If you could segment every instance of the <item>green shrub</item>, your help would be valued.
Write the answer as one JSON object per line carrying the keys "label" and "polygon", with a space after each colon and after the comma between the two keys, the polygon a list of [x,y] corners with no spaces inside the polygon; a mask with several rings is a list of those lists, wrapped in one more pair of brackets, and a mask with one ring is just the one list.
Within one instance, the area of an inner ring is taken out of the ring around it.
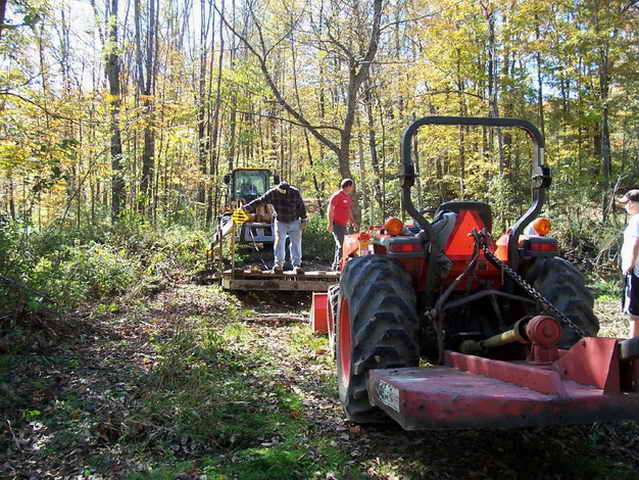
{"label": "green shrub", "polygon": [[310,259],[329,262],[333,260],[335,245],[332,234],[327,231],[327,221],[325,217],[320,215],[315,215],[310,217],[303,236],[303,255],[306,259]]}
{"label": "green shrub", "polygon": [[0,227],[0,274],[2,278],[0,282],[0,294],[3,300],[1,314],[12,314],[16,311],[20,311],[34,302],[35,293],[30,290],[30,278],[29,274],[33,269],[39,258],[38,252],[34,252],[26,227],[19,222],[10,222]]}
{"label": "green shrub", "polygon": [[[87,245],[75,245],[63,247],[59,250],[40,259],[27,274],[30,287],[44,293],[58,304],[58,309],[72,308],[89,299],[101,299],[105,297],[119,294],[127,290],[139,276],[139,262],[136,258],[127,257],[124,252],[109,246],[91,242]],[[38,311],[47,306],[45,298],[34,295],[27,301],[31,311]]]}
{"label": "green shrub", "polygon": [[101,298],[122,293],[129,288],[139,275],[139,260],[134,256],[127,256],[127,252],[111,246],[98,244],[91,241],[88,245],[81,245],[65,248],[63,253],[69,256],[61,265],[61,276],[69,280],[75,280],[85,285],[90,295],[95,298]]}
{"label": "green shrub", "polygon": [[[44,232],[35,231],[18,222],[11,222],[0,228],[0,274],[6,279],[0,282],[0,294],[4,298],[2,312],[9,313],[14,311],[39,312],[47,309],[68,310],[87,300],[100,300],[127,292],[133,284],[155,283],[158,278],[171,275],[177,271],[193,272],[201,268],[205,261],[208,236],[205,231],[194,231],[182,226],[168,227],[158,232],[134,215],[129,215],[121,222],[113,226],[105,222],[98,226],[79,228],[60,223],[52,225]],[[138,288],[137,293],[146,291]]]}

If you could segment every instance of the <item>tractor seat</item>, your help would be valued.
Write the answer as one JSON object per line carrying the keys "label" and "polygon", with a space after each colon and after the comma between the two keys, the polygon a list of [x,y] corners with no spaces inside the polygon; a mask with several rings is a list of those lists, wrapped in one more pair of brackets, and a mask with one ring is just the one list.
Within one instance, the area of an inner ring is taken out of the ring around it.
{"label": "tractor seat", "polygon": [[[440,246],[444,246],[454,227],[457,219],[457,213],[447,211],[443,211],[438,213],[430,224],[433,231],[433,236],[437,239]],[[404,234],[409,235],[420,235],[424,236],[425,232],[420,234],[421,229],[416,225],[410,225],[404,228]]]}
{"label": "tractor seat", "polygon": [[436,239],[438,244],[443,248],[452,232],[457,220],[457,213],[449,211],[442,211],[436,214],[431,226],[433,230],[433,234]]}
{"label": "tractor seat", "polygon": [[487,203],[475,201],[450,201],[441,204],[435,213],[435,219],[441,214],[445,212],[451,212],[458,213],[464,210],[471,210],[476,211],[483,222],[487,230],[491,233],[493,220],[491,208]]}

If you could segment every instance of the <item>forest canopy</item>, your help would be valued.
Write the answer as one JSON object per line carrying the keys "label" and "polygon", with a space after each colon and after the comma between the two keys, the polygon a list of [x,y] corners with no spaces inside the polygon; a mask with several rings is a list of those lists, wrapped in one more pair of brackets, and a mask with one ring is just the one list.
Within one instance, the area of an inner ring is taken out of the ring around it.
{"label": "forest canopy", "polygon": [[[0,214],[40,228],[58,220],[78,226],[135,216],[153,225],[178,223],[208,227],[223,205],[223,175],[235,167],[257,166],[273,168],[321,208],[342,177],[353,177],[358,184],[359,204],[366,223],[373,223],[399,211],[398,180],[400,135],[413,119],[428,115],[519,117],[535,123],[547,138],[546,160],[555,173],[555,200],[592,202],[599,218],[607,219],[614,190],[636,184],[638,169],[639,4],[635,1],[549,1],[527,0],[466,2],[443,0],[334,1],[258,0],[92,0],[88,1],[4,0],[0,2]],[[456,127],[421,133],[415,158],[420,176],[415,193],[424,207],[455,198],[494,201],[507,222],[527,201],[530,155],[526,139],[505,130],[487,131]]]}

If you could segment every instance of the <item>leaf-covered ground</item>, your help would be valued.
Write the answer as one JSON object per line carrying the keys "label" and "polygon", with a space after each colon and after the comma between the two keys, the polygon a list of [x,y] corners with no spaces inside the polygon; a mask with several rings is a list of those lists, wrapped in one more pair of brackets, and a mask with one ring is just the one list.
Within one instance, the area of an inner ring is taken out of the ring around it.
{"label": "leaf-covered ground", "polygon": [[[316,478],[321,479],[469,478],[473,479],[582,478],[637,478],[639,473],[639,427],[634,423],[501,431],[405,432],[392,424],[363,428],[345,421],[338,405],[333,366],[326,339],[312,336],[308,324],[308,297],[266,294],[232,297],[212,286],[177,285],[144,302],[96,309],[78,315],[76,332],[55,342],[25,341],[25,348],[0,356],[0,478],[262,479]],[[598,307],[606,334],[625,328],[614,313],[617,302],[603,293]]]}

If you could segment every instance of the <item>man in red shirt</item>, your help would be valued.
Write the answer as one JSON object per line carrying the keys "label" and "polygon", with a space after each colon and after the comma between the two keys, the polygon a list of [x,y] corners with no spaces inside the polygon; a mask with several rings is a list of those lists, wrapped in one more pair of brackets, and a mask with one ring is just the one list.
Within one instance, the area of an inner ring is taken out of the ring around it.
{"label": "man in red shirt", "polygon": [[341,189],[332,195],[329,202],[328,211],[328,223],[327,230],[332,233],[336,243],[336,247],[332,270],[338,270],[342,254],[342,247],[347,227],[349,223],[355,228],[358,228],[352,215],[352,194],[355,188],[354,183],[352,179],[344,179],[341,183]]}

